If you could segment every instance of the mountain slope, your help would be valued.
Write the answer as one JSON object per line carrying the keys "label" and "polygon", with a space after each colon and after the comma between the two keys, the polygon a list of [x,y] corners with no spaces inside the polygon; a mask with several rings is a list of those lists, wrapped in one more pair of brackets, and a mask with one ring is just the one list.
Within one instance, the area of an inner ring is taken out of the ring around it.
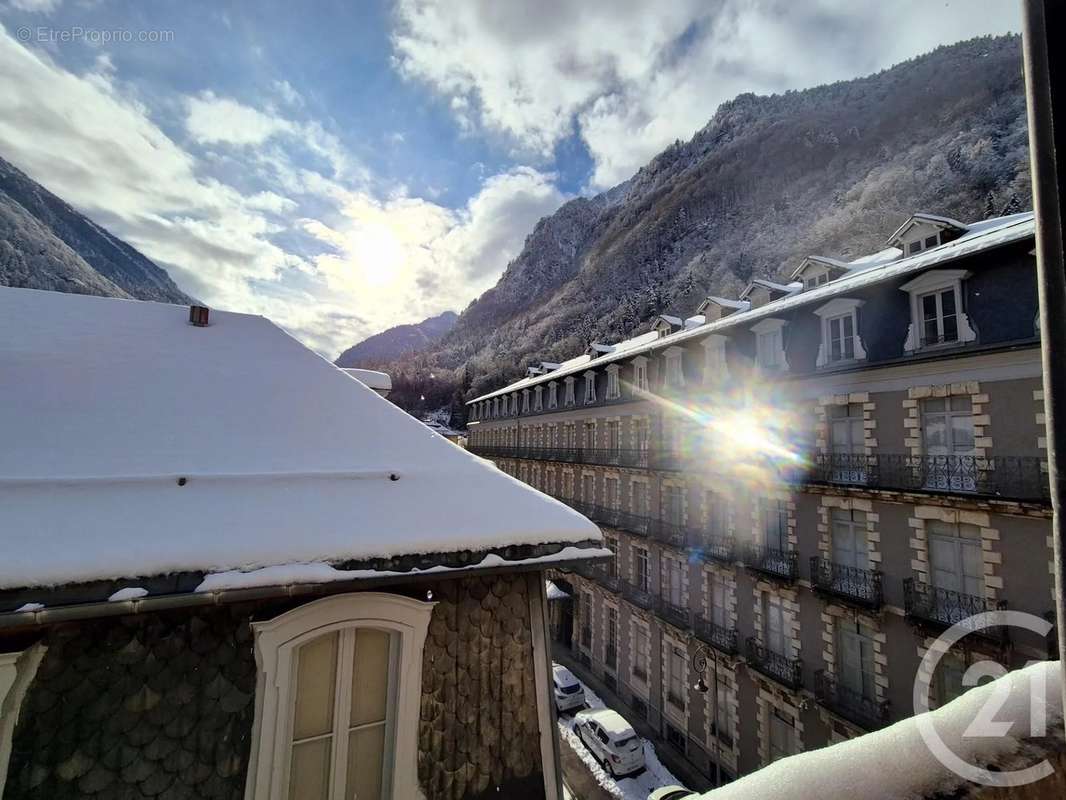
{"label": "mountain slope", "polygon": [[346,350],[334,362],[341,367],[369,367],[396,359],[402,356],[420,352],[449,332],[454,326],[459,316],[455,312],[447,311],[439,315],[425,320],[421,323],[396,326],[368,338]]}
{"label": "mountain slope", "polygon": [[691,314],[706,293],[736,295],[751,277],[773,277],[793,269],[806,254],[852,257],[881,249],[885,237],[914,210],[925,210],[971,220],[1029,206],[1028,152],[1019,37],[981,38],[942,48],[868,77],[766,98],[746,93],[721,106],[707,125],[686,142],[675,142],[625,183],[595,198],[573,200],[536,225],[519,256],[508,265],[500,281],[464,310],[452,332],[414,360],[400,360],[387,367],[441,396],[448,386],[457,402],[520,375],[527,361],[571,358],[592,339],[615,340],[644,328],[657,313]]}
{"label": "mountain slope", "polygon": [[0,285],[189,304],[191,298],[180,290],[165,271],[141,253],[90,220],[0,157]]}

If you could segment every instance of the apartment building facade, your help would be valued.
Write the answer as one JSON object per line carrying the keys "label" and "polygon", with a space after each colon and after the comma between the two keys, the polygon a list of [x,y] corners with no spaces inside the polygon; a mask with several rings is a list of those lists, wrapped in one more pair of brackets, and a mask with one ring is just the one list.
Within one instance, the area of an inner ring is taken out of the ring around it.
{"label": "apartment building facade", "polygon": [[1032,214],[969,223],[918,213],[893,233],[884,252],[851,261],[812,256],[795,265],[788,283],[754,280],[738,299],[709,297],[688,320],[662,316],[649,333],[612,345],[595,343],[574,360],[530,367],[525,378],[469,402],[469,446],[507,472],[580,510],[600,525],[615,556],[612,563],[552,577],[574,597],[570,645],[577,658],[715,783],[748,773],[781,757],[849,738],[912,714],[915,677],[930,681],[933,706],[960,694],[968,665],[989,658],[1009,669],[1048,655],[1048,640],[1025,631],[990,629],[966,635],[928,676],[920,664],[933,639],[951,625],[981,611],[1008,608],[1044,618],[1054,608]]}

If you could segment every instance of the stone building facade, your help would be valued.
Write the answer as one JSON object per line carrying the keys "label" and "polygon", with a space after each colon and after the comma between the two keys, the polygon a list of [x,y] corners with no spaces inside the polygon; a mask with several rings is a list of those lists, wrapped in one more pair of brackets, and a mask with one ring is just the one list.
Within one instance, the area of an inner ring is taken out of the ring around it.
{"label": "stone building facade", "polygon": [[[599,523],[616,558],[611,564],[553,576],[574,598],[572,640],[564,644],[712,781],[746,774],[783,756],[840,741],[911,715],[915,677],[929,680],[935,706],[960,693],[967,665],[990,658],[1010,668],[1047,655],[1048,641],[1029,632],[993,630],[967,636],[930,676],[918,667],[933,638],[952,624],[980,611],[1008,608],[1043,618],[1052,608],[1051,555],[1032,216],[1020,215],[968,225],[942,217],[915,215],[893,235],[885,252],[849,262],[819,257],[804,258],[785,283],[754,280],[738,300],[709,297],[689,319],[660,318],[652,332],[615,345],[593,344],[585,354],[560,364],[532,365],[524,378],[469,403],[470,446],[514,476],[572,505]],[[708,661],[699,692],[693,662]]]}

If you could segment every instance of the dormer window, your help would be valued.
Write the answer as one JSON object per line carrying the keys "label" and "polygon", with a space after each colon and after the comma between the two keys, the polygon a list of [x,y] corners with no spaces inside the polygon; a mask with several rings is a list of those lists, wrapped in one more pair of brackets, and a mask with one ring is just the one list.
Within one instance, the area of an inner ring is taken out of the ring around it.
{"label": "dormer window", "polygon": [[530,390],[525,388],[522,392],[522,414],[528,414],[530,410]]}
{"label": "dormer window", "polygon": [[644,356],[639,356],[633,360],[634,377],[633,381],[636,391],[645,393],[649,391],[647,367],[647,360]]}
{"label": "dormer window", "polygon": [[587,405],[596,403],[596,373],[590,370],[584,373],[585,386],[584,397],[584,403]]}
{"label": "dormer window", "polygon": [[558,405],[558,384],[555,380],[548,383],[548,409],[556,409]]}
{"label": "dormer window", "polygon": [[564,379],[565,388],[564,393],[564,406],[571,406],[575,405],[575,378],[571,376]]}
{"label": "dormer window", "polygon": [[621,397],[619,374],[620,368],[618,364],[611,364],[606,367],[607,379],[606,400],[615,400]]}
{"label": "dormer window", "polygon": [[534,411],[540,412],[543,408],[542,403],[543,387],[539,385],[534,388]]}
{"label": "dormer window", "polygon": [[783,344],[783,330],[786,324],[786,320],[776,319],[765,319],[750,328],[756,337],[756,363],[761,370],[768,371],[777,371],[785,369],[787,365]]}
{"label": "dormer window", "polygon": [[951,218],[923,213],[917,213],[912,216],[892,234],[887,243],[891,246],[899,247],[906,256],[911,256],[926,250],[954,240],[968,231],[968,226]]}
{"label": "dormer window", "polygon": [[812,289],[825,284],[829,282],[829,275],[828,270],[816,273],[805,276],[803,280],[804,288],[806,290]]}
{"label": "dormer window", "polygon": [[821,367],[837,363],[866,359],[866,353],[858,332],[858,309],[863,305],[863,301],[855,299],[837,298],[813,311],[822,321],[822,333],[816,366]]}
{"label": "dormer window", "polygon": [[728,368],[726,358],[726,336],[712,335],[703,340],[702,345],[705,351],[704,374],[704,383],[717,382],[728,378]]}
{"label": "dormer window", "polygon": [[932,270],[902,285],[900,289],[909,293],[911,297],[911,323],[904,346],[904,351],[911,352],[925,348],[958,344],[975,341],[977,337],[963,308],[962,282],[969,277],[969,272],[962,270]]}
{"label": "dormer window", "polygon": [[684,386],[683,363],[682,359],[684,350],[680,347],[675,346],[668,348],[665,352],[665,386],[673,388],[679,388]]}

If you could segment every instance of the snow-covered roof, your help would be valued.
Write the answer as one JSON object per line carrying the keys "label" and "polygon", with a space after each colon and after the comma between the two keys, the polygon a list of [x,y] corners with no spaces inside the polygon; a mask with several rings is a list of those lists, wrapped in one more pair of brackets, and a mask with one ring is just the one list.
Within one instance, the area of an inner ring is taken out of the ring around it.
{"label": "snow-covered roof", "polygon": [[553,676],[558,683],[562,686],[572,686],[580,682],[573,673],[566,667],[560,664],[552,664]]}
{"label": "snow-covered roof", "polygon": [[0,552],[0,589],[195,571],[247,569],[297,563],[346,561],[599,539],[599,529],[572,509],[537,492],[450,443],[259,316],[212,311],[209,327],[189,326],[187,307],[22,289],[0,288]]}
{"label": "snow-covered roof", "polygon": [[384,392],[386,394],[392,389],[391,376],[384,372],[372,370],[356,368],[342,368],[342,371],[371,388],[380,393]]}
{"label": "snow-covered roof", "polygon": [[550,580],[546,580],[546,596],[548,601],[562,600],[570,598],[570,594],[559,588],[557,584]]}
{"label": "snow-covered roof", "polygon": [[[724,787],[699,795],[700,800],[761,800],[781,797],[814,798],[821,800],[883,800],[952,796],[961,787],[977,788],[948,767],[936,753],[948,752],[965,764],[993,768],[990,774],[1005,774],[1041,761],[1040,749],[1052,750],[1057,746],[1046,739],[1036,739],[1035,752],[1028,752],[1023,740],[1035,719],[1039,729],[1051,731],[1049,738],[1062,746],[1061,662],[1039,662],[972,689],[937,710],[903,720],[887,728],[826,747],[781,759]],[[1002,724],[1007,733],[998,737],[969,730],[993,707],[997,726]],[[934,750],[923,736],[923,729],[938,735],[944,747]]]}
{"label": "snow-covered roof", "polygon": [[923,222],[932,224],[942,228],[950,228],[964,233],[973,227],[949,217],[920,212],[912,214],[886,241],[890,246],[911,227],[917,223]]}
{"label": "snow-covered roof", "polygon": [[[567,362],[549,376],[521,380],[518,384],[531,385],[548,379],[557,380],[566,375],[673,346],[713,333],[751,324],[765,318],[809,304],[825,302],[835,297],[885,281],[917,273],[980,252],[1026,239],[1034,235],[1035,225],[1032,211],[970,224],[964,234],[948,243],[922,251],[914,255],[889,261],[874,258],[881,255],[887,259],[887,249],[855,261],[859,266],[836,280],[802,292],[797,292],[750,310],[745,302],[744,308],[728,316],[695,328],[681,330],[640,344],[634,344],[639,338],[619,343],[612,353],[594,360],[582,355],[580,368],[570,367]],[[469,400],[467,405],[508,393],[517,385],[513,384]],[[729,302],[719,298],[707,298],[716,302]]]}
{"label": "snow-covered roof", "polygon": [[760,278],[752,279],[740,296],[740,300],[746,300],[756,287],[764,288],[776,293],[787,295],[801,291],[803,288],[803,284],[794,282],[789,284],[783,284]]}
{"label": "snow-covered roof", "polygon": [[634,729],[617,711],[606,708],[581,711],[577,716],[595,720],[612,740],[634,735]]}

